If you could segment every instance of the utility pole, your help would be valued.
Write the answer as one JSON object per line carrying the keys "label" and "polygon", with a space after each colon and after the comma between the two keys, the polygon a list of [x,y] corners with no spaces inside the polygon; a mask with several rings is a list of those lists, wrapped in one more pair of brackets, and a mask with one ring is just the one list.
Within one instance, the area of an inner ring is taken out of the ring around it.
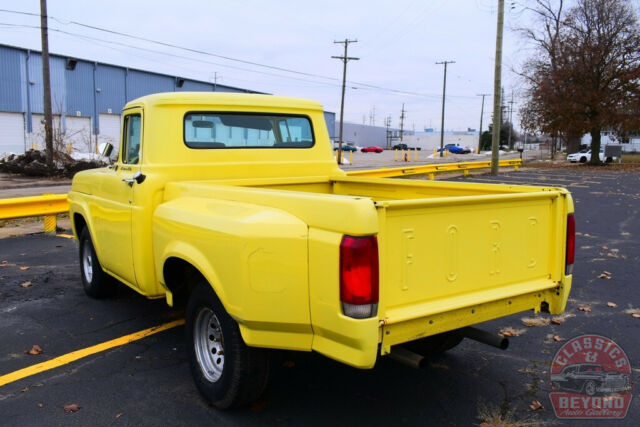
{"label": "utility pole", "polygon": [[45,126],[45,145],[47,154],[46,158],[48,169],[52,172],[54,167],[53,160],[53,145],[52,122],[51,90],[50,79],[49,55],[48,40],[47,9],[46,0],[40,0],[41,16],[41,32],[42,54],[43,91],[43,103]]}
{"label": "utility pole", "polygon": [[479,135],[478,150],[480,150],[482,146],[482,128],[483,118],[484,104],[485,96],[487,96],[490,94],[479,94],[476,96],[481,96],[482,98],[482,102],[480,118]]}
{"label": "utility pole", "polygon": [[498,0],[498,7],[496,46],[495,64],[494,75],[494,101],[492,147],[491,175],[498,175],[499,150],[501,111],[500,112],[501,92],[501,77],[502,55],[503,28],[504,14],[504,0]]}
{"label": "utility pole", "polygon": [[217,85],[218,77],[218,73],[216,72],[214,72],[214,92],[217,91]]}
{"label": "utility pole", "polygon": [[389,116],[387,116],[385,120],[386,134],[386,148],[391,148],[391,137],[390,133],[391,117]]}
{"label": "utility pole", "polygon": [[508,143],[509,149],[513,149],[511,140],[512,136],[512,127],[513,129],[512,120],[513,106],[514,102],[513,97],[513,89],[512,92],[511,101],[509,101],[510,106],[509,111],[509,124]]}
{"label": "utility pole", "polygon": [[334,41],[334,44],[344,44],[344,56],[333,56],[330,58],[338,59],[342,60],[343,64],[343,73],[342,90],[341,99],[340,122],[339,135],[338,158],[338,164],[342,164],[342,154],[343,134],[344,112],[344,106],[345,90],[346,78],[347,62],[350,60],[360,60],[356,57],[348,57],[347,53],[349,44],[357,42],[357,39],[353,40],[346,39],[343,41]]}
{"label": "utility pole", "polygon": [[399,134],[401,143],[403,140],[403,132],[405,113],[404,104],[403,102],[402,107],[400,119],[400,132]]}
{"label": "utility pole", "polygon": [[444,64],[443,92],[442,101],[441,129],[440,146],[440,157],[443,157],[444,128],[445,108],[446,86],[447,65],[450,63],[452,64],[456,61],[444,61],[440,62],[436,62],[436,65]]}

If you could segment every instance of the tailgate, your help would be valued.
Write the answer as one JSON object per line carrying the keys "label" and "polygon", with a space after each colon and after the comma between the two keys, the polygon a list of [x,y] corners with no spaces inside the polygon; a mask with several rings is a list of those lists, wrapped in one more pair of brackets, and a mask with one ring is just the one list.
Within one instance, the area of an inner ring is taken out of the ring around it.
{"label": "tailgate", "polygon": [[[411,331],[400,332],[397,327],[395,337],[389,337],[391,329],[385,330],[383,347],[471,324],[535,307],[530,297],[538,298],[536,308],[551,295],[555,297],[565,277],[563,273],[566,231],[566,215],[573,210],[569,193],[562,189],[527,193],[377,202],[380,227],[380,314],[383,325],[411,324]],[[428,319],[430,323],[416,324],[416,319]],[[478,312],[470,309],[467,317],[465,307],[478,307]],[[440,319],[441,325],[428,327],[434,323],[434,319]],[[443,313],[451,313],[455,317],[443,318]],[[527,299],[517,300],[513,297],[527,295]],[[485,315],[473,317],[483,311]]]}

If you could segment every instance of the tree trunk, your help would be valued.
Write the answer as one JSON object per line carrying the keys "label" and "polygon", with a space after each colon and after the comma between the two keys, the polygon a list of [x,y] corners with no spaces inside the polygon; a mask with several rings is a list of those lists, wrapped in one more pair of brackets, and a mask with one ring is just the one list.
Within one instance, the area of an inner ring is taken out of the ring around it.
{"label": "tree trunk", "polygon": [[581,135],[569,134],[566,137],[566,148],[567,154],[577,153],[580,149],[581,141]]}
{"label": "tree trunk", "polygon": [[590,133],[591,137],[591,156],[589,164],[594,165],[599,165],[602,163],[600,159],[599,154],[601,143],[601,128],[593,128]]}

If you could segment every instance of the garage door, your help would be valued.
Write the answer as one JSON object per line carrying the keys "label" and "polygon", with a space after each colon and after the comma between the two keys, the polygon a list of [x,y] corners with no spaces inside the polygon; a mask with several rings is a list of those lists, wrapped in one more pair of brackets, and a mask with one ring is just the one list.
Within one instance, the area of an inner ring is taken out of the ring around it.
{"label": "garage door", "polygon": [[65,119],[65,132],[63,138],[65,146],[70,143],[73,145],[74,150],[82,153],[86,153],[95,151],[95,142],[91,137],[91,119],[88,117],[66,116]]}
{"label": "garage door", "polygon": [[24,117],[22,113],[10,113],[0,112],[0,154],[7,152],[18,153],[23,153],[25,148],[24,129]]}
{"label": "garage door", "polygon": [[[27,148],[30,149],[32,148],[42,150],[45,148],[45,140],[44,119],[44,115],[40,114],[32,114],[32,132],[27,135]],[[52,123],[54,131],[58,133],[61,127],[61,117],[58,115],[53,115],[52,119]]]}
{"label": "garage door", "polygon": [[114,147],[113,153],[117,153],[119,145],[120,136],[120,120],[121,116],[116,114],[99,114],[99,132],[98,139],[99,143],[106,142],[111,143]]}

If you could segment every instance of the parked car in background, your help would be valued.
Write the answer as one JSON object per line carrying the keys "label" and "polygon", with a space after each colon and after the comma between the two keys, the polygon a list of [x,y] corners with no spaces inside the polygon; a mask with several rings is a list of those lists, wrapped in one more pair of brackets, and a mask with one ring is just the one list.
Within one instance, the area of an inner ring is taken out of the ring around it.
{"label": "parked car in background", "polygon": [[[342,149],[342,151],[357,151],[357,148],[354,146],[343,144]],[[334,148],[334,151],[337,151],[339,148],[337,144]]]}
{"label": "parked car in background", "polygon": [[395,144],[392,148],[395,150],[407,150],[408,148],[407,144],[401,143],[397,144]]}
{"label": "parked car in background", "polygon": [[441,149],[436,150],[439,152],[444,150],[448,150],[450,153],[457,154],[467,154],[471,152],[471,150],[470,149],[461,147],[455,144],[447,144]]}
{"label": "parked car in background", "polygon": [[[591,149],[584,149],[576,153],[570,154],[566,157],[568,161],[574,163],[578,162],[583,163],[590,161],[592,152],[591,153]],[[613,157],[607,157],[605,160],[604,153],[604,148],[601,148],[599,152],[599,157],[600,161],[608,163],[612,162],[612,161],[617,158]]]}
{"label": "parked car in background", "polygon": [[370,147],[363,147],[361,150],[361,152],[370,152],[381,153],[383,152],[383,148],[378,146],[372,146]]}

